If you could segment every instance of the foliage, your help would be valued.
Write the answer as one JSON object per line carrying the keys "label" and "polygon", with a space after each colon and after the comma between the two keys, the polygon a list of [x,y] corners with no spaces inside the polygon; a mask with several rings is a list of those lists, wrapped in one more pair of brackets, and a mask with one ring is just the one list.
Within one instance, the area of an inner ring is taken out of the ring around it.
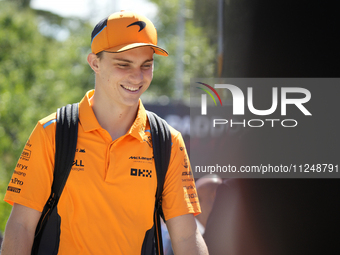
{"label": "foliage", "polygon": [[[50,36],[43,36],[39,31],[39,25],[44,18],[47,25],[48,19],[36,15],[36,13],[28,8],[18,8],[16,4],[7,1],[0,3],[0,93],[0,157],[1,161],[0,168],[0,199],[2,200],[12,172],[27,138],[38,120],[53,112],[59,107],[65,104],[80,101],[85,91],[93,87],[93,76],[86,62],[86,56],[89,51],[89,35],[91,31],[91,27],[78,20],[65,20],[63,24],[72,34],[71,38],[61,42]],[[9,213],[10,207],[0,200],[0,230],[3,230]]]}

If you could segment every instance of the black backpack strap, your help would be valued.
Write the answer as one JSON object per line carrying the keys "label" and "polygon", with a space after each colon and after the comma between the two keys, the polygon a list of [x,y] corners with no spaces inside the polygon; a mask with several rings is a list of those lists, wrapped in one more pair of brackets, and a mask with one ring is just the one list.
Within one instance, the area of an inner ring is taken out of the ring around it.
{"label": "black backpack strap", "polygon": [[50,196],[44,207],[42,214],[37,226],[32,250],[32,254],[38,254],[41,239],[47,222],[53,210],[56,206],[63,190],[72,167],[76,150],[78,133],[78,103],[65,106],[58,109],[57,114],[56,138],[55,139],[56,146],[55,157],[55,163],[52,187]]}
{"label": "black backpack strap", "polygon": [[72,167],[75,155],[77,143],[78,133],[78,102],[72,105],[68,105],[58,109],[57,118],[56,143],[55,163],[54,178],[52,186],[52,193],[56,194],[56,202],[57,202],[63,190]]}
{"label": "black backpack strap", "polygon": [[162,209],[162,195],[165,178],[168,167],[170,161],[171,151],[171,134],[168,125],[165,120],[164,120],[155,114],[146,110],[149,122],[152,140],[155,166],[157,174],[157,183],[156,200],[154,218],[155,226],[156,228],[155,233],[155,237],[156,253],[160,255],[163,254],[163,249],[161,232],[160,219],[161,216],[165,222],[164,215]]}

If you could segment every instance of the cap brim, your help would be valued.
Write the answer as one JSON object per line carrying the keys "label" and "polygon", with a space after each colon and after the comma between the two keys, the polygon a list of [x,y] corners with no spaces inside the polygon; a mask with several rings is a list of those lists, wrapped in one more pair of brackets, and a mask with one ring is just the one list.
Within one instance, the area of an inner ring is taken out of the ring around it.
{"label": "cap brim", "polygon": [[129,44],[117,46],[106,50],[104,51],[114,53],[122,52],[135,48],[148,46],[152,47],[155,53],[156,54],[164,56],[168,56],[168,52],[164,49],[158,46],[152,44],[142,43],[132,43],[134,44]]}

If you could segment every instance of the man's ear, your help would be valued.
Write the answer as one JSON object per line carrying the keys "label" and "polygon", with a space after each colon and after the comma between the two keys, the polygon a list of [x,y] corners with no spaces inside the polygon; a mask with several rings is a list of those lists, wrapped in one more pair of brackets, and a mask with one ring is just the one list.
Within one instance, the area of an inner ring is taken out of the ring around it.
{"label": "man's ear", "polygon": [[99,63],[100,59],[98,58],[96,54],[92,53],[90,53],[87,58],[87,61],[92,69],[96,74],[99,70]]}

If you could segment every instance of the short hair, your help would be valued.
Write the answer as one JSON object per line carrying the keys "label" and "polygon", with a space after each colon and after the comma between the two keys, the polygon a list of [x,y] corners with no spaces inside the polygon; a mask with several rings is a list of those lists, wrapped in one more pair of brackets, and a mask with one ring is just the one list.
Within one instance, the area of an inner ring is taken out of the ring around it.
{"label": "short hair", "polygon": [[104,51],[100,51],[102,52],[99,52],[95,55],[101,60],[102,59]]}

